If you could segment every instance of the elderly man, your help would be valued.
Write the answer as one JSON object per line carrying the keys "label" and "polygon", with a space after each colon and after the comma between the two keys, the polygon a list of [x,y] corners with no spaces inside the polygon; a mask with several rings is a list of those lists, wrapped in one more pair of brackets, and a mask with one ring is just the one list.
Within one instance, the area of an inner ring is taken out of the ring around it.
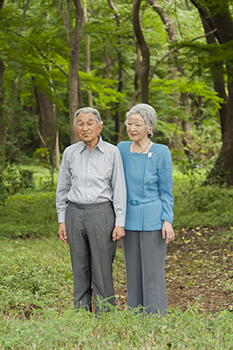
{"label": "elderly man", "polygon": [[100,135],[102,128],[102,122],[98,110],[88,107],[80,109],[75,113],[74,126],[80,141],[66,148],[64,152],[59,175],[56,196],[56,204],[59,226],[59,235],[62,241],[69,244],[74,281],[74,304],[76,309],[81,307],[91,311],[92,286],[93,286],[95,302],[105,299],[114,306],[115,301],[112,274],[112,265],[115,255],[117,241],[125,235],[124,231],[126,202],[126,192],[123,166],[119,150],[115,146],[103,141]]}

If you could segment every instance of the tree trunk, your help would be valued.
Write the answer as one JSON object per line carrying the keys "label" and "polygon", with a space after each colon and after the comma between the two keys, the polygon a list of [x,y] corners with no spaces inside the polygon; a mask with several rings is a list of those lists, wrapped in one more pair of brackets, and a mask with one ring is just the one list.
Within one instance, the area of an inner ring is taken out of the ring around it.
{"label": "tree trunk", "polygon": [[70,120],[70,124],[71,142],[72,144],[78,141],[78,137],[73,125],[74,117],[75,113],[79,106],[79,101],[78,97],[79,89],[79,78],[78,74],[79,60],[79,56],[82,36],[83,28],[83,8],[81,0],[73,0],[75,7],[75,30],[74,37],[72,41],[70,61],[69,78],[69,104]]}
{"label": "tree trunk", "polygon": [[[119,47],[117,51],[118,55],[118,87],[117,91],[121,93],[123,89],[124,73],[122,63],[122,53],[121,55],[122,49],[123,41],[121,36],[118,36],[118,43]],[[115,106],[115,118],[114,116],[115,122],[115,130],[114,141],[116,145],[118,142],[120,131],[120,119],[121,115],[120,108],[120,103],[116,103]],[[117,25],[117,27],[120,27],[121,20],[120,19],[120,15],[112,0],[108,0],[109,7],[115,12],[115,18]]]}
{"label": "tree trunk", "polygon": [[[0,144],[2,145],[4,138],[4,130],[3,113],[3,77],[5,68],[3,60],[0,57]],[[4,0],[0,0],[0,10],[3,8]]]}
{"label": "tree trunk", "polygon": [[2,145],[4,138],[4,130],[3,113],[3,81],[4,69],[5,69],[3,60],[0,57],[0,142]]}
{"label": "tree trunk", "polygon": [[[116,112],[115,113],[115,130],[116,134],[114,136],[114,140],[117,145],[119,137],[120,131],[120,124],[121,116],[120,107],[120,103],[116,103],[115,108]],[[120,65],[118,72],[118,92],[122,92],[123,88],[123,82],[124,76],[123,69]]]}
{"label": "tree trunk", "polygon": [[[3,103],[4,99],[3,94],[3,81],[4,69],[5,69],[3,60],[0,57],[0,166],[0,186],[3,185],[4,170],[5,158],[5,151],[4,142],[5,138],[4,129],[3,110]],[[1,196],[1,201],[3,200],[3,196]]]}
{"label": "tree trunk", "polygon": [[60,169],[60,156],[59,141],[59,134],[57,130],[56,136],[55,151],[55,164],[57,169]]}
{"label": "tree trunk", "polygon": [[[191,136],[190,132],[192,129],[192,124],[190,121],[186,122],[186,121],[181,122],[178,117],[173,116],[168,120],[170,124],[174,124],[181,128],[183,128],[184,134],[182,138],[175,132],[168,146],[172,149],[176,149],[184,151],[183,144],[187,143]],[[160,17],[163,23],[168,34],[169,39],[172,44],[176,44],[176,32],[175,27],[173,21],[169,16],[161,5],[155,0],[150,0],[150,4]],[[184,106],[187,115],[190,115],[188,95],[181,93],[180,97],[176,91],[173,95],[173,100],[176,107],[178,108],[180,104]],[[176,79],[177,75],[184,76],[184,71],[182,67],[180,67],[179,62],[177,51],[173,58],[176,62],[176,67],[178,68],[172,67],[169,71],[170,76],[171,74],[172,79]]]}
{"label": "tree trunk", "polygon": [[141,0],[134,0],[133,2],[132,15],[132,21],[134,29],[135,36],[141,52],[142,56],[141,77],[141,102],[144,103],[148,103],[149,86],[149,80],[150,58],[150,54],[149,49],[146,43],[142,32],[140,23],[139,18],[139,12],[140,8]]}
{"label": "tree trunk", "polygon": [[[212,73],[215,91],[218,93],[219,97],[224,98],[222,99],[226,102],[219,104],[222,106],[219,110],[221,129],[222,137],[224,133],[226,125],[227,107],[227,97],[223,73],[223,63],[219,62],[212,70]],[[212,29],[209,24],[205,17],[201,14],[200,14],[205,34],[209,33]],[[207,45],[216,44],[217,44],[216,38],[215,38],[214,34],[213,34],[206,36]]]}
{"label": "tree trunk", "polygon": [[46,147],[45,146],[42,140],[40,140],[40,148],[45,148],[49,148],[50,160],[53,167],[54,167],[55,143],[56,145],[56,127],[54,117],[54,107],[53,103],[49,100],[46,94],[39,91],[38,87],[35,87],[35,95],[36,97],[39,114],[39,120],[40,132],[46,144]]}
{"label": "tree trunk", "polygon": [[[225,66],[228,82],[225,86],[223,77],[216,79],[216,71],[214,71],[214,86],[219,95],[225,99],[226,105],[222,105],[220,111],[222,134],[222,140],[223,142],[221,152],[219,157],[207,180],[210,182],[226,182],[228,186],[233,186],[233,139],[232,135],[233,131],[233,59],[228,59]],[[229,8],[229,1],[225,0],[218,2],[214,1],[214,0],[204,3],[197,0],[190,0],[198,9],[203,22],[203,26],[206,31],[207,25],[212,29],[216,28],[215,37],[220,45],[223,45],[233,40],[233,22]],[[221,67],[217,66],[217,74],[221,68]],[[209,44],[213,42],[206,42]],[[226,94],[226,89],[228,90]]]}
{"label": "tree trunk", "polygon": [[157,13],[160,17],[163,23],[168,34],[169,38],[172,43],[175,43],[176,41],[176,34],[174,26],[173,21],[168,15],[165,11],[163,6],[162,8],[161,4],[160,6],[156,0],[150,0],[150,4],[151,6]]}
{"label": "tree trunk", "polygon": [[[89,73],[90,73],[90,66],[91,62],[90,51],[90,37],[87,33],[86,38],[86,72]],[[92,93],[91,91],[87,93],[88,99],[88,106],[93,108],[93,100]],[[84,0],[84,18],[86,25],[88,22],[87,11],[87,7],[86,0]]]}
{"label": "tree trunk", "polygon": [[[139,87],[139,83],[138,83],[140,76],[140,50],[138,45],[136,42],[136,49],[137,53],[135,65],[134,76],[134,93],[129,104],[128,109],[129,110],[136,104],[137,100],[141,93],[141,91]],[[126,129],[125,123],[123,123],[120,129],[118,140],[118,142],[120,142],[124,140]]]}
{"label": "tree trunk", "polygon": [[[107,48],[105,44],[104,43],[104,48],[103,46],[104,52],[104,66],[103,79],[107,79],[108,77],[108,70],[111,65],[112,62],[111,61],[108,56],[107,52]],[[105,118],[106,120],[110,118],[111,114],[111,109],[106,109],[105,112]]]}
{"label": "tree trunk", "polygon": [[222,148],[223,154],[223,169],[225,169],[226,173],[226,177],[227,183],[229,186],[233,186],[233,136],[232,138],[233,132],[233,82],[229,80],[228,87],[228,101],[227,106],[228,108],[227,113],[226,126],[225,131],[223,135],[223,144]]}
{"label": "tree trunk", "polygon": [[77,109],[83,105],[81,98],[81,91],[79,81],[78,71],[79,63],[79,56],[82,37],[83,29],[83,24],[84,12],[82,2],[81,0],[73,0],[75,8],[75,21],[74,36],[72,37],[71,19],[70,16],[69,0],[66,0],[66,14],[63,12],[62,7],[58,4],[56,0],[52,0],[60,13],[64,23],[71,52],[70,55],[69,83],[69,113],[70,125],[71,143],[74,143],[78,141],[78,137],[76,132],[74,128],[74,116]]}

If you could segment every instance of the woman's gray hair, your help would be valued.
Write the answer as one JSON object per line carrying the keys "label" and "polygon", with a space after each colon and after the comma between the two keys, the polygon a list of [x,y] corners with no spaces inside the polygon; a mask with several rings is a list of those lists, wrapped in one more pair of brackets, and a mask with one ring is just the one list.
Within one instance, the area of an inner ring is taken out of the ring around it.
{"label": "woman's gray hair", "polygon": [[127,127],[128,121],[128,120],[131,114],[140,114],[144,119],[145,124],[148,132],[149,132],[149,135],[147,136],[151,137],[153,135],[153,131],[150,132],[150,128],[152,124],[154,129],[155,128],[157,121],[157,115],[153,107],[147,104],[143,103],[133,106],[126,114],[126,118],[125,123]]}
{"label": "woman's gray hair", "polygon": [[85,107],[78,109],[75,114],[74,119],[74,127],[76,127],[76,124],[77,116],[82,113],[84,114],[93,113],[95,116],[97,123],[98,127],[99,126],[104,123],[102,122],[100,114],[98,110],[90,107]]}

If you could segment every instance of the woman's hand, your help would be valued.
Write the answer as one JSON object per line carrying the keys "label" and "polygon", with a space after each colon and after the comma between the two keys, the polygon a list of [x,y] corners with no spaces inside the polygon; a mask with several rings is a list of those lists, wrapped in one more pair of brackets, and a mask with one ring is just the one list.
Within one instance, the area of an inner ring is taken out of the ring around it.
{"label": "woman's hand", "polygon": [[166,237],[166,243],[167,245],[170,241],[174,241],[174,239],[175,235],[173,229],[172,224],[166,221],[164,221],[162,229],[162,236],[164,240]]}

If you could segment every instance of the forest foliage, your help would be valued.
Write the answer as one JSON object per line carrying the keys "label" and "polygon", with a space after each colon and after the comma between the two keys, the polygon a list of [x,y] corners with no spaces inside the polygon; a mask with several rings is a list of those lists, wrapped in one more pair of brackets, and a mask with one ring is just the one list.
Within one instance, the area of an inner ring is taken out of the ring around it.
{"label": "forest foliage", "polygon": [[[231,129],[232,119],[227,93],[230,97],[231,68],[232,64],[231,15],[232,6],[231,1],[224,1],[225,6],[221,6],[214,0],[206,2],[200,7],[199,2],[182,0],[172,1],[138,1],[102,1],[88,0],[58,1],[54,0],[40,1],[2,0],[0,6],[0,97],[1,183],[5,172],[13,164],[22,162],[25,155],[30,157],[35,156],[46,163],[50,169],[52,180],[55,167],[59,167],[60,153],[72,142],[77,141],[74,136],[72,123],[74,111],[81,106],[92,105],[100,110],[104,123],[102,135],[105,140],[115,144],[123,139],[127,139],[124,126],[124,116],[129,107],[138,102],[150,103],[156,109],[158,116],[158,123],[153,141],[167,144],[171,149],[174,161],[185,171],[208,164],[209,182],[219,182],[231,184],[231,165],[229,160],[232,150],[231,143],[226,132]],[[219,38],[221,25],[219,16],[228,20],[228,37]],[[209,31],[203,23],[211,16],[213,24]],[[211,173],[213,166],[217,171]]]}

